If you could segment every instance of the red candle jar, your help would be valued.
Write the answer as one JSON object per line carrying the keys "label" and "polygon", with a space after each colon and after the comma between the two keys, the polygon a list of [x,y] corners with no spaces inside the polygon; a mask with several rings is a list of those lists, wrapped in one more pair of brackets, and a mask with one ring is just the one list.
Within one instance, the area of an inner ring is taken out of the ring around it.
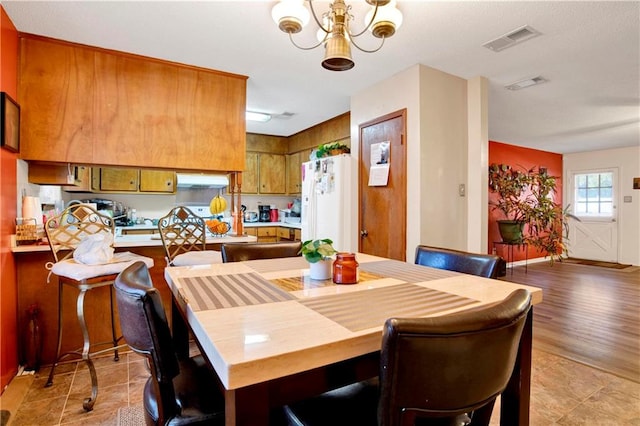
{"label": "red candle jar", "polygon": [[359,278],[358,267],[359,265],[355,258],[355,253],[346,253],[342,252],[336,254],[336,259],[333,264],[333,282],[337,284],[354,284],[358,282]]}

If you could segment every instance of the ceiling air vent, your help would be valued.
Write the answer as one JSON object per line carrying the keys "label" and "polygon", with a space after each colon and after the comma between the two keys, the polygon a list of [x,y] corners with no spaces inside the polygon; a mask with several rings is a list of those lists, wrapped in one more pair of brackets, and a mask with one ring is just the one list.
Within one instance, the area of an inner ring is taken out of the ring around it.
{"label": "ceiling air vent", "polygon": [[539,84],[543,83],[547,81],[544,77],[540,76],[526,79],[513,83],[504,87],[507,89],[510,90],[518,90]]}
{"label": "ceiling air vent", "polygon": [[530,39],[539,35],[541,35],[541,33],[529,26],[523,26],[486,43],[483,46],[495,52],[498,52]]}

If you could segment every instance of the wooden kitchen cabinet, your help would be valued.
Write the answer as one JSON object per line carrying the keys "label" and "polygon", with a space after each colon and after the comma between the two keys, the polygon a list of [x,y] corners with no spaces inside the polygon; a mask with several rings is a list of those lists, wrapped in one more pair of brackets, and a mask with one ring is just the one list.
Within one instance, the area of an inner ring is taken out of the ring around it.
{"label": "wooden kitchen cabinet", "polygon": [[298,152],[288,155],[287,156],[287,193],[292,194],[296,194],[301,192],[301,161],[302,153]]}
{"label": "wooden kitchen cabinet", "polygon": [[21,147],[20,158],[29,161],[40,161],[108,166],[227,172],[245,169],[246,134],[245,115],[247,77],[243,76],[80,45],[28,34],[21,34],[18,95],[21,106]]}
{"label": "wooden kitchen cabinet", "polygon": [[278,227],[278,241],[301,241],[301,231],[300,229],[284,227]]}
{"label": "wooden kitchen cabinet", "polygon": [[252,152],[247,152],[246,155],[245,165],[245,169],[242,175],[242,193],[249,194],[254,194],[258,193],[258,153]]}
{"label": "wooden kitchen cabinet", "polygon": [[139,185],[139,169],[115,168],[94,168],[94,174],[99,174],[99,185],[98,189],[101,191],[118,191],[137,192]]}
{"label": "wooden kitchen cabinet", "polygon": [[176,173],[172,171],[154,170],[141,169],[140,172],[140,180],[139,191],[144,192],[175,193],[176,189]]}
{"label": "wooden kitchen cabinet", "polygon": [[80,49],[69,44],[52,43],[46,40],[20,37],[20,55],[18,95],[21,109],[21,142],[19,158],[27,160],[90,164],[94,162],[92,147],[95,142],[93,130],[93,114],[95,81],[93,52],[87,49]]}
{"label": "wooden kitchen cabinet", "polygon": [[244,223],[244,230],[247,235],[256,236],[257,238],[257,242],[278,242],[278,233],[279,227],[274,226],[270,226],[262,227],[251,226],[250,227],[248,223]]}
{"label": "wooden kitchen cabinet", "polygon": [[257,242],[277,242],[278,238],[278,227],[274,227],[268,226],[270,227],[257,227]]}
{"label": "wooden kitchen cabinet", "polygon": [[176,174],[174,171],[162,170],[155,170],[131,168],[116,168],[103,167],[99,168],[92,168],[91,190],[94,192],[129,192],[152,193],[175,193],[176,187]]}
{"label": "wooden kitchen cabinet", "polygon": [[247,152],[246,155],[245,168],[243,175],[242,193],[247,194],[282,194],[286,193],[286,156],[282,154]]}
{"label": "wooden kitchen cabinet", "polygon": [[259,192],[262,194],[284,194],[286,191],[286,159],[284,155],[276,154],[263,154],[265,153],[259,155]]}

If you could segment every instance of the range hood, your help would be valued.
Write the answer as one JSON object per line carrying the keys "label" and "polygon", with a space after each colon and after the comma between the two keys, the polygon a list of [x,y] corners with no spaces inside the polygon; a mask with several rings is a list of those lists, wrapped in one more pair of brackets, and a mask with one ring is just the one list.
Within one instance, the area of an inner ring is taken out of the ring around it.
{"label": "range hood", "polygon": [[229,180],[227,175],[194,174],[184,173],[177,173],[177,188],[223,188],[229,186]]}

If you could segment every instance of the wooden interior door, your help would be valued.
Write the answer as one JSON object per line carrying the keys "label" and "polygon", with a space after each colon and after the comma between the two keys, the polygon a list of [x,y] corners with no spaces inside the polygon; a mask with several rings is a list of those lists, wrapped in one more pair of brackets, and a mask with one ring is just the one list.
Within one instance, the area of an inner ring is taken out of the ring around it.
{"label": "wooden interior door", "polygon": [[[359,126],[360,139],[359,184],[360,201],[359,210],[359,227],[360,233],[359,252],[400,260],[406,260],[406,215],[407,211],[406,194],[406,109],[383,116]],[[372,145],[388,141],[390,145],[388,157],[389,171],[387,186],[369,186]]]}

